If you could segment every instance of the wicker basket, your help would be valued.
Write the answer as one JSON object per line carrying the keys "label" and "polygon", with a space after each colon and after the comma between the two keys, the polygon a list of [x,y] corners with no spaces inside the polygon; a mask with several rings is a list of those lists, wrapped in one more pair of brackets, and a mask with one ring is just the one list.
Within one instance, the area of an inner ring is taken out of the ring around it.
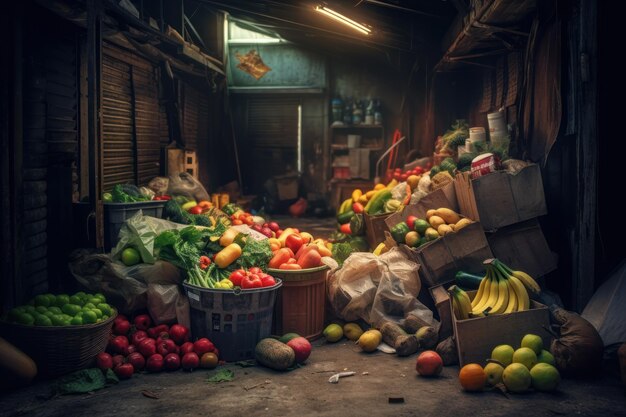
{"label": "wicker basket", "polygon": [[13,344],[33,359],[37,365],[39,377],[49,378],[59,376],[70,372],[88,367],[92,365],[97,354],[105,350],[114,320],[118,312],[114,311],[110,318],[100,323],[76,326],[29,326],[4,322],[0,322],[0,335]]}

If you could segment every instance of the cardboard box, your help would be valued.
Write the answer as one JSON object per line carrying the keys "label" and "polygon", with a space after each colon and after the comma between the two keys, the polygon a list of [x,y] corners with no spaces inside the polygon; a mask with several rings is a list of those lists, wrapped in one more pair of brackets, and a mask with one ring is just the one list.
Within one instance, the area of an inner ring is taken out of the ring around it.
{"label": "cardboard box", "polygon": [[275,176],[274,179],[276,183],[278,194],[279,200],[290,200],[298,198],[298,177],[295,175],[290,175],[288,176]]}
{"label": "cardboard box", "polygon": [[469,172],[457,174],[454,185],[460,211],[465,216],[480,221],[485,230],[493,230],[547,214],[546,203],[540,169],[538,165],[532,163],[515,174],[511,174],[506,171],[499,171],[472,180]]}
{"label": "cardboard box", "polygon": [[521,270],[536,278],[547,274],[553,271],[557,268],[557,256],[551,252],[547,242],[537,219],[533,219],[518,224],[502,228],[493,233],[487,233],[487,239],[494,255],[511,268],[515,270]]}
{"label": "cardboard box", "polygon": [[[400,245],[401,249],[408,255],[410,259],[420,264],[420,275],[425,284],[430,287],[438,285],[453,280],[457,271],[461,270],[472,273],[478,273],[484,270],[482,263],[485,259],[492,258],[493,256],[480,222],[475,222],[456,232],[450,233],[417,248],[410,248],[405,245]],[[440,189],[425,197],[416,204],[407,206],[401,213],[395,213],[385,220],[389,229],[401,221],[405,221],[410,214],[425,219],[427,210],[433,208],[450,207],[450,203]]]}
{"label": "cardboard box", "polygon": [[376,246],[385,240],[385,231],[388,231],[389,229],[386,223],[386,219],[393,214],[384,214],[375,216],[371,216],[366,213],[363,213],[363,216],[365,224],[365,237],[372,250],[376,248]]}
{"label": "cardboard box", "polygon": [[434,302],[438,313],[440,322],[439,333],[439,340],[443,340],[452,335],[453,333],[452,313],[450,297],[446,289],[452,284],[452,282],[429,288],[429,291]]}
{"label": "cardboard box", "polygon": [[[550,346],[551,336],[542,326],[549,327],[549,310],[547,306],[531,300],[530,309],[522,312],[459,320],[455,317],[451,309],[451,314],[459,361],[461,367],[469,363],[477,363],[484,367],[485,361],[489,358],[494,347],[501,344],[509,344],[515,349],[519,348],[523,336],[530,333],[541,336],[545,347]],[[468,294],[472,300],[477,291],[469,291]]]}
{"label": "cardboard box", "polygon": [[364,148],[355,148],[353,149],[349,149],[349,166],[350,178],[368,179],[371,177],[370,170],[370,149]]}

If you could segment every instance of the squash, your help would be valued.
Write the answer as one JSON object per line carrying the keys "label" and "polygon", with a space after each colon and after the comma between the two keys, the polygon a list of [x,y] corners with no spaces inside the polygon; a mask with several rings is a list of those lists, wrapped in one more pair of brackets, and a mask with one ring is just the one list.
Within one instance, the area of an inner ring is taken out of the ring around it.
{"label": "squash", "polygon": [[34,379],[37,374],[37,367],[34,361],[28,356],[9,342],[0,337],[0,375],[2,375],[2,379],[0,383],[3,387],[13,387],[27,385]]}

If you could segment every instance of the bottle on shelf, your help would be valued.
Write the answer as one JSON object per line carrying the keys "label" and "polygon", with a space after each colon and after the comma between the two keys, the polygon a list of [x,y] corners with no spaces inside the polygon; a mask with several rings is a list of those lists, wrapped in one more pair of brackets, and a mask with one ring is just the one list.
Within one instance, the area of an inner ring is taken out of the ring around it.
{"label": "bottle on shelf", "polygon": [[363,111],[361,101],[358,99],[354,101],[354,102],[352,110],[352,123],[355,125],[361,124],[363,119]]}

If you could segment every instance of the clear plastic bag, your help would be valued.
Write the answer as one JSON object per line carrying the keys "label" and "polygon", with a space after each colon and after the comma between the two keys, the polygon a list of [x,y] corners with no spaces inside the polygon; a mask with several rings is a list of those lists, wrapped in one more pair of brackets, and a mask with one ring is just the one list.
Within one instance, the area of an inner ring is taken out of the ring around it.
{"label": "clear plastic bag", "polygon": [[149,284],[147,287],[147,308],[152,318],[156,324],[168,323],[179,323],[188,326],[189,322],[189,303],[187,298],[180,290],[179,285],[169,284]]}
{"label": "clear plastic bag", "polygon": [[387,321],[403,325],[404,319],[409,314],[415,316],[432,325],[436,325],[432,311],[420,302],[417,298],[421,288],[421,283],[418,273],[419,265],[409,259],[396,247],[378,257],[380,261],[385,267],[375,295],[369,317],[369,323],[375,326]]}
{"label": "clear plastic bag", "polygon": [[200,182],[187,172],[183,172],[170,176],[169,178],[167,194],[171,196],[183,196],[189,199],[197,201],[210,200],[210,197],[203,185]]}
{"label": "clear plastic bag", "polygon": [[143,263],[151,264],[155,262],[154,253],[154,241],[157,236],[164,231],[183,228],[188,226],[176,223],[166,220],[143,215],[142,211],[140,210],[129,218],[122,224],[118,237],[118,242],[111,252],[112,259],[120,259],[124,249],[128,247],[133,247],[138,250],[141,256]]}
{"label": "clear plastic bag", "polygon": [[157,261],[153,264],[140,264],[132,266],[126,266],[113,260],[108,254],[94,254],[80,248],[70,256],[69,269],[77,282],[90,291],[103,293],[107,298],[108,302],[116,307],[121,313],[129,314],[147,307],[147,296],[148,284],[178,284],[183,281],[179,270],[168,262],[162,261]]}
{"label": "clear plastic bag", "polygon": [[402,325],[405,317],[410,314],[417,316],[427,323],[436,324],[431,311],[416,299],[421,287],[418,274],[418,265],[410,260],[397,248],[393,248],[388,252],[380,256],[365,252],[357,252],[350,255],[343,264],[342,268],[331,270],[328,277],[328,295],[330,303],[336,315],[343,320],[351,321],[361,319],[373,325],[383,321],[391,321]]}

